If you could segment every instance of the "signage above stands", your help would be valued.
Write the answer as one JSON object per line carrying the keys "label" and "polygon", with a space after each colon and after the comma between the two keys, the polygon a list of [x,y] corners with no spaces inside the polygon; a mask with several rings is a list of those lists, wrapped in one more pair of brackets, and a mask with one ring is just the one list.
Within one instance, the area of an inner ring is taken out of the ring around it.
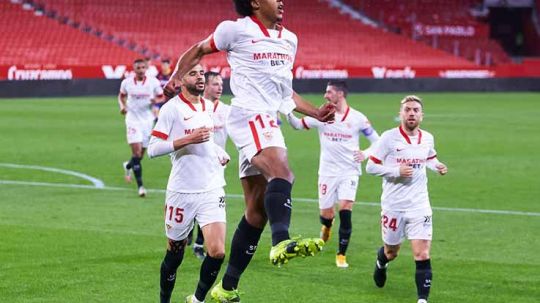
{"label": "signage above stands", "polygon": [[[529,77],[540,77],[540,60],[528,60],[521,64],[512,64],[489,67],[480,66],[476,67],[466,66],[462,67],[446,66],[442,65],[437,67],[397,66],[374,65],[365,67],[345,66],[320,66],[298,65],[293,70],[293,74],[296,79],[335,79],[358,78],[385,79],[445,78],[506,78]],[[121,79],[133,75],[130,65],[76,66],[42,65],[9,65],[0,67],[0,80],[16,81],[21,80],[61,80],[84,79]],[[219,73],[225,78],[229,78],[231,73],[229,66],[210,66],[206,68]]]}

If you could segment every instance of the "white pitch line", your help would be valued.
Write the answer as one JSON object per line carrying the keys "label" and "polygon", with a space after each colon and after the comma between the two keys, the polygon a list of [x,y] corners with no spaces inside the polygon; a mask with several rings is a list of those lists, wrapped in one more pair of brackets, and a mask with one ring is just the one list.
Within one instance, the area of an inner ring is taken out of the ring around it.
{"label": "white pitch line", "polygon": [[[135,189],[124,187],[110,187],[108,186],[100,188],[94,187],[96,186],[62,183],[33,182],[29,181],[0,180],[0,185],[11,185],[34,186],[68,188],[75,188],[99,190],[122,191],[130,191]],[[536,217],[540,216],[539,212],[514,211],[512,210],[498,210],[482,209],[462,208],[432,207],[433,210],[441,211],[456,212],[478,213],[487,214],[509,215],[524,216],[531,216]],[[317,199],[307,198],[294,198],[293,201],[315,203],[319,201]],[[372,202],[354,202],[357,204],[373,207],[380,207],[380,203]],[[243,199],[243,195],[239,194],[226,194],[230,198]],[[148,192],[164,193],[167,191],[163,189],[147,189]]]}
{"label": "white pitch line", "polygon": [[82,173],[74,171],[48,167],[32,165],[24,165],[8,163],[0,163],[0,167],[4,167],[22,169],[28,169],[46,171],[69,175],[81,178],[90,181],[97,188],[104,188],[105,186],[104,182],[98,179]]}

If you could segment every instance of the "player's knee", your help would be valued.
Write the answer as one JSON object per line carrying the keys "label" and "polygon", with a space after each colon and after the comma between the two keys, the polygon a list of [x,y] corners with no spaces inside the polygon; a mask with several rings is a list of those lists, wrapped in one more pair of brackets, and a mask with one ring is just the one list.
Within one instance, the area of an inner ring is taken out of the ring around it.
{"label": "player's knee", "polygon": [[186,239],[178,241],[169,239],[168,241],[167,250],[173,253],[174,254],[178,254],[182,253],[183,254],[184,249],[187,242],[187,240]]}
{"label": "player's knee", "polygon": [[209,245],[207,242],[207,254],[211,257],[217,259],[223,259],[225,256],[225,248],[222,242],[221,244]]}
{"label": "player's knee", "polygon": [[285,161],[273,161],[267,165],[268,171],[266,174],[269,177],[270,181],[273,179],[277,178],[284,179],[291,183],[293,183],[295,178],[293,173],[289,167],[287,162]]}
{"label": "player's knee", "polygon": [[422,251],[420,252],[415,252],[414,255],[414,259],[417,261],[422,261],[430,259],[430,256],[429,251]]}
{"label": "player's knee", "polygon": [[385,253],[386,256],[389,261],[392,260],[396,259],[398,256],[398,252],[394,250],[387,250]]}
{"label": "player's knee", "polygon": [[327,209],[322,209],[320,210],[320,214],[321,218],[323,218],[329,220],[333,220],[335,216],[335,213],[333,208],[329,208]]}

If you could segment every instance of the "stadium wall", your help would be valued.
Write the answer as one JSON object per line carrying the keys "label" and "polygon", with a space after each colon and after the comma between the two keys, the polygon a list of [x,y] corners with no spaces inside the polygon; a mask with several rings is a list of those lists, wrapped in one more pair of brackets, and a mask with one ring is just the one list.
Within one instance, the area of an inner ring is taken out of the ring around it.
{"label": "stadium wall", "polygon": [[[420,92],[493,92],[516,91],[540,91],[540,78],[500,78],[478,79],[451,79],[429,78],[421,78],[417,79],[346,79],[351,92],[363,93],[368,92],[405,92],[409,93]],[[80,96],[117,95],[121,80],[99,79],[76,79],[74,80],[53,80],[41,81],[37,80],[17,81],[0,81],[0,98],[35,97],[59,97]],[[325,89],[328,79],[294,79],[294,89],[300,93],[322,93]],[[224,93],[230,94],[228,79],[224,80]]]}

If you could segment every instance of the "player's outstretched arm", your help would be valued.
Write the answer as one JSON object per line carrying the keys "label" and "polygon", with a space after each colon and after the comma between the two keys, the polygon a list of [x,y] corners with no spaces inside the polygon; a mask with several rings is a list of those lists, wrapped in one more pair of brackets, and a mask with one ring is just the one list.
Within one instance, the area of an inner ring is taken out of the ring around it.
{"label": "player's outstretched arm", "polygon": [[314,105],[304,99],[294,91],[292,98],[296,105],[295,111],[314,118],[322,122],[334,121],[335,110],[335,105],[328,103],[323,104],[320,108],[315,107]]}
{"label": "player's outstretched arm", "polygon": [[181,55],[171,76],[168,82],[164,88],[164,93],[166,97],[171,98],[175,96],[177,88],[180,86],[180,81],[183,76],[196,65],[197,65],[204,56],[218,51],[216,48],[212,46],[212,36],[210,36],[204,40],[197,43]]}
{"label": "player's outstretched arm", "polygon": [[297,118],[292,112],[287,115],[287,120],[290,126],[291,125],[294,129],[299,130],[304,129],[304,125],[302,124],[302,120],[298,118]]}

